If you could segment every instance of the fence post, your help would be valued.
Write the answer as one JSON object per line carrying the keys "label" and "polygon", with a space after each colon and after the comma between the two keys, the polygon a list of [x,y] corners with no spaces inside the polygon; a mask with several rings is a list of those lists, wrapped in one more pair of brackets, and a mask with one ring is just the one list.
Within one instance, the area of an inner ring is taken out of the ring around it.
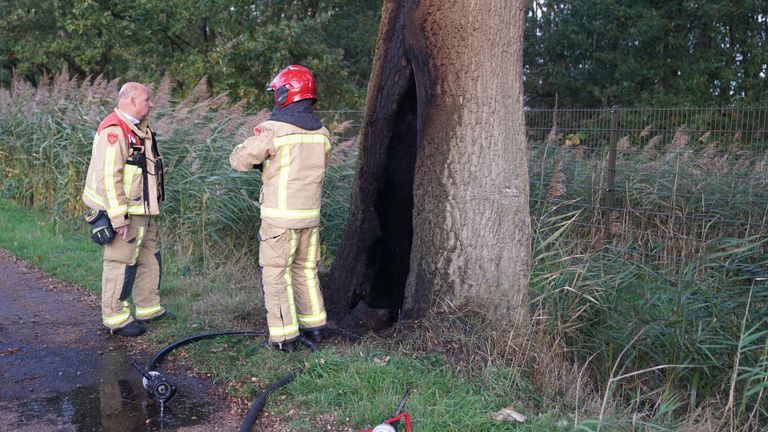
{"label": "fence post", "polygon": [[619,113],[619,108],[615,106],[611,108],[611,117],[610,136],[608,156],[608,163],[604,202],[604,240],[611,240],[611,216],[615,201],[615,182],[616,164],[617,142],[618,117]]}

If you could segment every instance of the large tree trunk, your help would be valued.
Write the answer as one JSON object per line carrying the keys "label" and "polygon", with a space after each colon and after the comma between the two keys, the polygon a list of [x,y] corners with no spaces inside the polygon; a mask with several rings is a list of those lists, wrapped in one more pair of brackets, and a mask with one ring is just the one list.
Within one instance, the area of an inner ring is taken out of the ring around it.
{"label": "large tree trunk", "polygon": [[525,2],[521,0],[385,0],[378,42],[368,94],[357,173],[345,235],[325,285],[329,307],[347,309],[362,301],[374,308],[388,309],[393,319],[421,317],[437,298],[485,304],[492,315],[518,317],[525,313],[530,265],[530,227],[527,158],[522,100],[522,42]]}

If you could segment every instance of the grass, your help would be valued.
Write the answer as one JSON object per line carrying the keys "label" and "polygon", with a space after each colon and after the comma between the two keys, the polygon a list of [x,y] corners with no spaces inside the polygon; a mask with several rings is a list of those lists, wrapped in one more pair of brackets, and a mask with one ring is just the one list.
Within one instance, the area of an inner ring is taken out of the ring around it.
{"label": "grass", "polygon": [[[664,263],[644,264],[623,259],[621,250],[605,248],[597,253],[576,256],[557,249],[572,250],[565,237],[547,243],[548,234],[561,229],[574,219],[563,217],[551,226],[539,226],[536,244],[548,246],[536,251],[532,284],[536,305],[549,316],[550,333],[558,335],[574,350],[569,357],[578,364],[592,363],[592,378],[603,396],[603,406],[609,408],[613,402],[633,412],[633,416],[649,424],[682,426],[688,414],[695,414],[699,408],[713,404],[722,407],[718,414],[713,414],[715,428],[702,430],[754,430],[765,425],[764,390],[768,377],[767,325],[768,255],[764,252],[767,240],[764,236],[742,239],[724,238],[706,242],[700,253],[677,271],[666,270]],[[602,409],[595,425],[605,425],[610,410]]]}
{"label": "grass", "polygon": [[[269,406],[301,430],[330,412],[334,428],[353,430],[378,421],[392,410],[406,387],[414,392],[409,406],[419,430],[678,430],[682,431],[759,430],[768,426],[765,391],[768,386],[768,302],[766,236],[766,156],[709,146],[697,154],[680,127],[669,142],[639,133],[617,157],[615,207],[611,221],[612,240],[606,243],[600,206],[604,199],[605,156],[600,149],[534,146],[531,157],[534,239],[530,325],[513,332],[510,323],[487,322],[478,305],[442,303],[427,319],[397,325],[388,335],[368,338],[357,344],[340,343],[322,353],[285,355],[258,350],[252,340],[204,342],[181,350],[174,358],[209,374],[236,396],[246,397],[298,365],[308,369]],[[232,173],[225,162],[232,147],[264,114],[247,115],[241,105],[210,97],[203,86],[185,101],[171,101],[165,81],[156,88],[153,120],[169,172],[168,198],[161,221],[165,270],[163,301],[180,316],[176,321],[158,324],[146,339],[155,346],[201,331],[264,328],[260,293],[255,289],[259,175]],[[80,195],[94,124],[111,107],[114,84],[99,79],[82,84],[60,75],[52,84],[33,88],[19,80],[12,93],[0,88],[0,197],[8,199],[0,208],[0,245],[60,278],[80,282],[97,291],[100,271],[99,251],[82,236]],[[330,264],[343,231],[356,159],[355,142],[336,138],[323,196],[323,264]],[[522,425],[496,424],[489,415],[509,405],[530,418]]]}
{"label": "grass", "polygon": [[[311,430],[318,418],[331,419],[337,430],[355,430],[376,424],[390,415],[407,389],[410,395],[407,410],[413,417],[416,430],[463,431],[467,430],[524,431],[563,430],[555,425],[564,418],[548,405],[535,402],[545,400],[543,396],[534,397],[537,390],[527,383],[521,372],[503,368],[480,372],[456,367],[448,355],[413,349],[421,340],[397,335],[387,340],[371,336],[357,343],[337,342],[321,352],[309,354],[305,349],[289,355],[260,349],[260,340],[249,338],[229,338],[200,342],[172,353],[167,362],[181,362],[201,373],[207,373],[233,396],[248,399],[265,388],[271,382],[300,366],[306,369],[293,383],[270,400],[269,410],[287,420],[291,431]],[[165,268],[161,294],[164,304],[176,313],[176,320],[153,324],[149,335],[144,338],[153,348],[159,348],[174,340],[197,333],[220,330],[252,330],[263,327],[259,293],[254,287],[256,274],[247,272],[247,263],[231,262],[215,271],[195,271],[191,263],[171,255]],[[101,271],[100,250],[84,236],[85,227],[56,224],[37,213],[6,201],[0,201],[0,246],[58,278],[78,283],[98,292]],[[518,404],[517,411],[526,412],[529,408],[536,411],[524,425],[492,421],[490,415],[502,408]],[[420,330],[422,337],[434,337],[427,326]]]}
{"label": "grass", "polygon": [[[512,392],[518,378],[507,371],[494,374],[488,379],[455,370],[444,356],[438,354],[426,357],[416,358],[383,350],[373,342],[363,342],[353,345],[339,344],[315,354],[293,353],[289,362],[284,361],[285,354],[258,350],[251,344],[234,340],[218,355],[232,360],[227,367],[205,352],[215,345],[195,347],[201,351],[191,355],[209,357],[208,362],[219,365],[219,371],[236,391],[258,391],[298,365],[306,364],[306,369],[283,393],[285,398],[271,410],[297,425],[311,423],[314,419],[331,413],[339,426],[356,430],[366,425],[375,425],[390,414],[405,392],[410,393],[406,409],[412,416],[416,430],[466,430],[533,431],[556,430],[556,414],[531,415],[531,421],[523,425],[498,423],[489,417],[493,412],[510,405],[517,400],[528,400],[524,393]],[[296,426],[296,430],[311,430],[305,427]],[[205,359],[200,359],[195,365],[205,364]],[[294,413],[298,406],[302,415]]]}
{"label": "grass", "polygon": [[11,251],[20,258],[63,280],[74,282],[100,293],[101,277],[101,253],[100,248],[86,240],[86,235],[73,235],[72,231],[52,223],[44,216],[6,201],[0,200],[0,243],[3,248]]}

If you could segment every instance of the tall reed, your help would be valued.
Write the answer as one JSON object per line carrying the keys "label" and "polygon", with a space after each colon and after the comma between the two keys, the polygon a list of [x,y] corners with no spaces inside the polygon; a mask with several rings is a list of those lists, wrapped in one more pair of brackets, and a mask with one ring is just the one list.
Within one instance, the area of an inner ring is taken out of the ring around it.
{"label": "tall reed", "polygon": [[[155,108],[150,115],[150,124],[156,132],[166,168],[167,199],[160,219],[166,241],[182,253],[200,259],[203,264],[223,258],[221,252],[230,249],[255,250],[258,225],[260,177],[258,172],[240,173],[230,170],[228,157],[234,146],[250,134],[253,127],[268,116],[267,111],[248,113],[243,103],[231,103],[224,94],[212,98],[202,80],[188,97],[177,102],[170,96],[170,80],[167,76],[154,89]],[[90,155],[94,131],[99,121],[116,105],[117,83],[98,78],[79,82],[62,73],[34,88],[22,79],[14,79],[11,89],[0,89],[0,166],[4,172],[0,195],[28,206],[44,209],[63,222],[78,223],[80,214],[85,210],[80,197]],[[335,150],[326,180],[323,215],[325,256],[331,256],[337,246],[345,218],[356,148],[353,143],[342,143],[335,135],[332,140]]]}
{"label": "tall reed", "polygon": [[[463,360],[473,367],[481,364],[490,372],[499,361],[536,370],[536,385],[544,385],[575,399],[573,418],[582,430],[642,430],[649,425],[667,425],[694,430],[706,423],[716,430],[757,430],[768,425],[765,396],[768,385],[768,265],[765,230],[768,196],[765,155],[728,153],[716,148],[693,153],[681,132],[667,140],[643,137],[645,148],[637,147],[635,138],[622,145],[615,184],[621,185],[610,226],[612,241],[606,241],[602,208],[606,170],[604,150],[550,145],[532,148],[531,165],[534,241],[531,306],[534,322],[523,344],[512,344],[515,337],[487,323],[486,340],[473,333],[442,337],[442,346],[465,353]],[[151,116],[168,169],[168,199],[161,222],[167,240],[177,251],[198,260],[201,268],[214,267],[229,257],[252,254],[257,243],[259,173],[232,173],[227,162],[230,151],[267,113],[248,113],[242,103],[232,104],[225,96],[211,97],[203,84],[184,100],[172,100],[166,78],[154,88],[156,108]],[[0,89],[0,196],[49,212],[57,221],[79,224],[83,206],[80,196],[96,124],[113,108],[117,85],[99,78],[81,83],[61,74],[35,88],[16,78],[11,89]],[[324,261],[329,262],[339,241],[346,218],[358,142],[336,139],[323,197]],[[601,396],[598,408],[585,409],[584,394]],[[466,333],[474,324],[465,319],[455,324]],[[335,127],[340,136],[348,124]]]}
{"label": "tall reed", "polygon": [[[705,421],[717,423],[717,430],[758,430],[768,426],[765,391],[768,380],[768,240],[763,236],[742,239],[722,238],[707,242],[697,255],[680,268],[671,271],[662,260],[645,263],[628,260],[621,249],[609,246],[593,252],[579,252],[573,241],[581,229],[574,224],[579,212],[559,214],[559,207],[537,220],[532,281],[533,305],[540,315],[547,316],[548,332],[563,341],[569,358],[577,364],[587,365],[594,387],[604,398],[604,409],[583,424],[584,430],[599,430],[602,425],[612,430],[643,430],[641,424],[680,425],[685,418],[694,419],[704,408],[710,411]],[[625,413],[611,412],[615,404],[625,407]],[[627,425],[627,410],[636,425]]]}

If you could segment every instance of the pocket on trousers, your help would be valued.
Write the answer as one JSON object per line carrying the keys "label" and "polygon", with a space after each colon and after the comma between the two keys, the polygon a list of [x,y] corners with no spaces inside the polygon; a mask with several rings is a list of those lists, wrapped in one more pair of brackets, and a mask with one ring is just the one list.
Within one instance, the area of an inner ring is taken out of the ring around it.
{"label": "pocket on trousers", "polygon": [[289,255],[290,239],[289,229],[276,227],[263,222],[259,232],[259,265],[265,267],[283,267],[287,265]]}
{"label": "pocket on trousers", "polygon": [[114,240],[104,247],[104,259],[106,260],[128,265],[134,264],[133,257],[135,249],[134,245],[125,241],[118,234]]}
{"label": "pocket on trousers", "polygon": [[138,224],[132,222],[128,225],[126,237],[125,241],[126,241],[131,244],[135,243],[136,240],[138,236],[138,228],[139,230]]}

